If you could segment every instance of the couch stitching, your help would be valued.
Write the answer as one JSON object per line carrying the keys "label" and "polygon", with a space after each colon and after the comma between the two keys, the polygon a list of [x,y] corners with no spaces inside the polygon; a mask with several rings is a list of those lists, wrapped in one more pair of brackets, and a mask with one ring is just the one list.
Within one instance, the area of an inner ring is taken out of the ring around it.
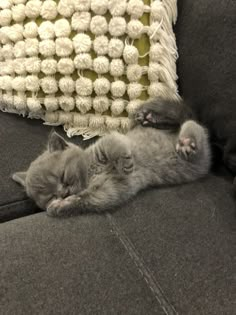
{"label": "couch stitching", "polygon": [[143,278],[154,295],[156,299],[166,315],[177,315],[178,313],[175,309],[173,305],[169,302],[167,297],[160,286],[153,277],[149,269],[146,267],[144,262],[137,252],[134,245],[126,235],[124,231],[120,228],[111,214],[107,213],[106,216],[116,235],[122,244],[141,274]]}

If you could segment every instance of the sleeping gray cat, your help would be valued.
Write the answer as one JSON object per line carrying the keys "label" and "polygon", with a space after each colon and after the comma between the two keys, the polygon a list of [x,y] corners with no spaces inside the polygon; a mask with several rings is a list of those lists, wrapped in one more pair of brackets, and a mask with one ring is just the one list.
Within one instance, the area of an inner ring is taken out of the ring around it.
{"label": "sleeping gray cat", "polygon": [[[207,131],[203,127],[193,120],[182,121],[179,127],[161,130],[143,126],[147,125],[147,113],[154,104],[146,103],[138,110],[134,118],[135,126],[125,135],[114,132],[101,138],[94,144],[85,149],[67,142],[55,132],[51,134],[49,138],[48,149],[31,164],[27,172],[21,172],[13,174],[13,179],[24,186],[29,197],[33,199],[39,207],[47,211],[48,215],[55,216],[67,216],[85,212],[102,212],[118,206],[137,194],[141,190],[151,186],[157,186],[179,184],[195,180],[207,174],[209,170],[211,157]],[[174,104],[168,101],[160,100],[155,103],[156,112],[166,104],[174,116],[173,121],[182,114],[178,110],[178,103]],[[174,111],[175,105],[178,113]]]}

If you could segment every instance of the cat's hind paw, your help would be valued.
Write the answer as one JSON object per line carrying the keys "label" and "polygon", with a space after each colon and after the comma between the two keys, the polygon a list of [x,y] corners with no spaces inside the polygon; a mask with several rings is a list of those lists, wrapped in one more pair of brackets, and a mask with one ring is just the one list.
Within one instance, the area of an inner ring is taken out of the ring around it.
{"label": "cat's hind paw", "polygon": [[196,154],[196,152],[197,148],[196,143],[194,138],[184,137],[180,137],[176,145],[176,150],[180,155],[186,159],[188,159],[192,156]]}

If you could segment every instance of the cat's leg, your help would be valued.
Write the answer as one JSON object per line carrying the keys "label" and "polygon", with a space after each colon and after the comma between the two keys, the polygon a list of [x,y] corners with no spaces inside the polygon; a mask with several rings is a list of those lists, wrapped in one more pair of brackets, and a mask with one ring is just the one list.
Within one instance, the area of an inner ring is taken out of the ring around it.
{"label": "cat's leg", "polygon": [[131,173],[133,170],[134,163],[133,162],[133,158],[131,150],[131,145],[128,138],[124,135],[115,132],[101,138],[94,146],[95,150],[96,156],[99,162],[104,163],[111,163],[116,169],[120,175],[125,175]]}
{"label": "cat's leg", "polygon": [[196,159],[198,160],[203,156],[208,157],[210,160],[210,147],[208,139],[208,134],[205,128],[204,128],[193,120],[187,120],[181,127],[178,137],[176,145],[176,150],[181,157],[187,160],[192,160]]}
{"label": "cat's leg", "polygon": [[79,194],[70,196],[64,199],[58,199],[53,201],[48,205],[47,210],[47,214],[50,216],[57,216],[62,217],[75,215],[83,213],[91,213],[95,212],[99,213],[103,212],[107,210],[111,210],[115,207],[119,205],[123,202],[129,199],[135,192],[131,189],[127,189],[129,186],[128,182],[124,182],[110,174],[103,173],[95,176],[92,180],[88,188]]}
{"label": "cat's leg", "polygon": [[134,117],[135,121],[145,127],[151,127],[164,130],[165,129],[172,130],[177,130],[185,120],[193,118],[193,114],[190,108],[181,100],[177,101],[171,100],[157,99],[152,101],[145,103],[138,109]]}

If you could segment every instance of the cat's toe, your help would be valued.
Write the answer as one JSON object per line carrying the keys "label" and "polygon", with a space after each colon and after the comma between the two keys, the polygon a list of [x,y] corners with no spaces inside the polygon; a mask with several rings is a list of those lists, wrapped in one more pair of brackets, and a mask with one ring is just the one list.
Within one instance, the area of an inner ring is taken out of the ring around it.
{"label": "cat's toe", "polygon": [[56,199],[52,201],[48,204],[46,211],[47,211],[47,215],[53,217],[58,216],[58,210],[60,206],[62,199]]}
{"label": "cat's toe", "polygon": [[127,155],[127,156],[120,157],[117,162],[116,167],[119,173],[123,175],[123,174],[125,175],[129,174],[133,172],[134,165],[133,163],[133,159],[131,155]]}
{"label": "cat's toe", "polygon": [[191,138],[183,138],[183,137],[179,139],[176,145],[176,151],[187,159],[189,159],[191,156],[196,154],[196,151],[197,149],[195,140]]}

